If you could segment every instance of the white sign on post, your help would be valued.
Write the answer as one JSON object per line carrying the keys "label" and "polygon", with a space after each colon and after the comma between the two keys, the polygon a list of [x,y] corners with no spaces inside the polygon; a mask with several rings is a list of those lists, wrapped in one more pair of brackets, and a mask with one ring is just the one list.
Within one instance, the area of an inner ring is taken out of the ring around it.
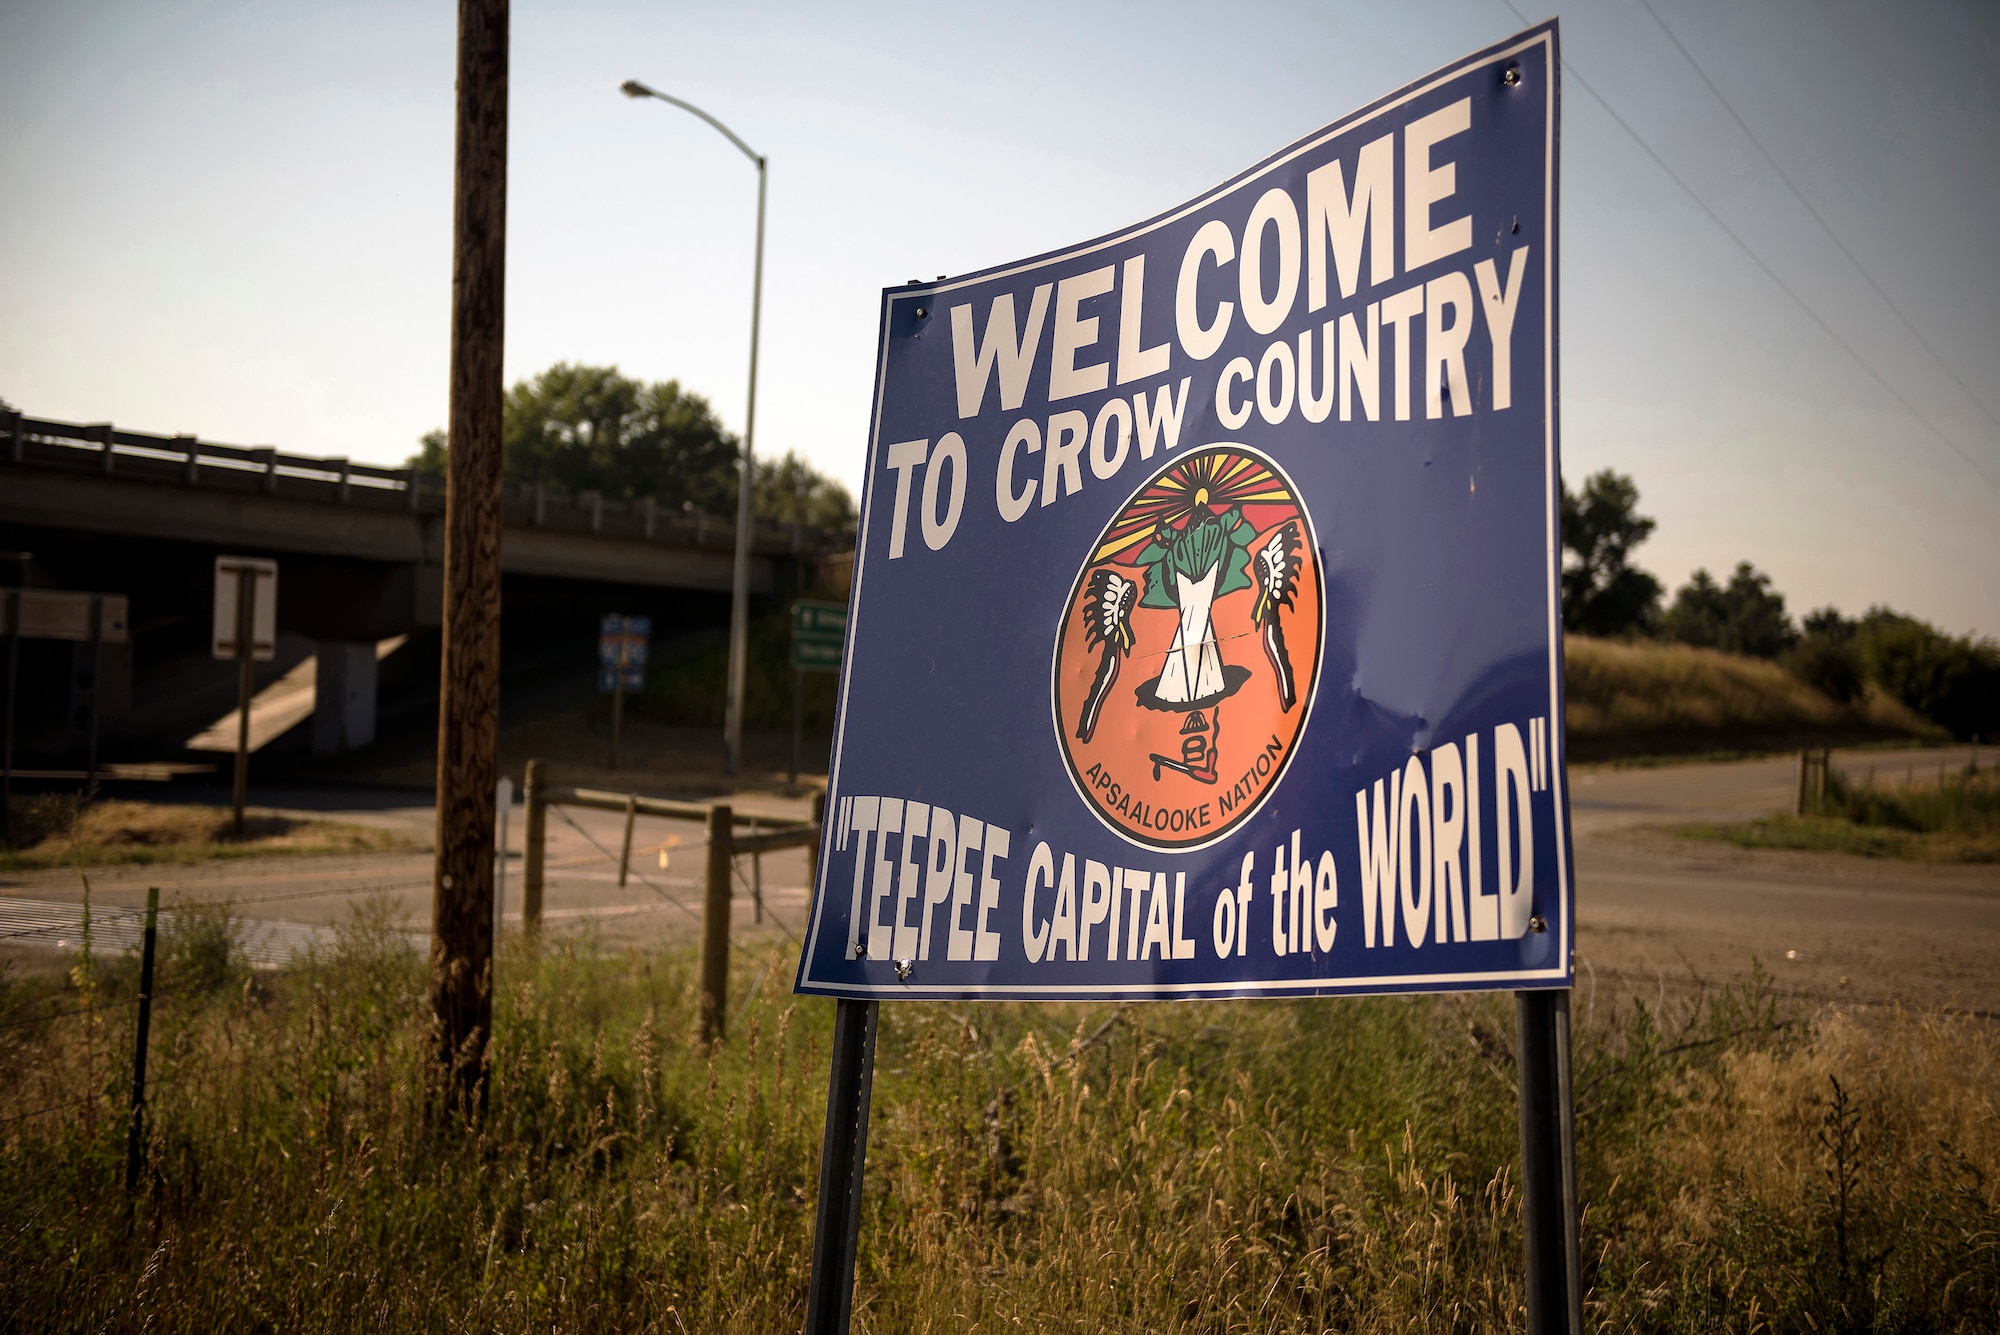
{"label": "white sign on post", "polygon": [[234,660],[238,657],[237,636],[239,577],[245,569],[255,572],[252,644],[252,658],[258,661],[271,661],[275,655],[277,564],[273,559],[220,555],[216,558],[213,607],[212,656],[217,659]]}

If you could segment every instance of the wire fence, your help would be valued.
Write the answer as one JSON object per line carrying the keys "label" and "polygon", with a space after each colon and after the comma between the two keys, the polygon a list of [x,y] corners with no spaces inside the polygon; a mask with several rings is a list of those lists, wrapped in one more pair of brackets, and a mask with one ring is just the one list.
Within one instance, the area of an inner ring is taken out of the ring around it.
{"label": "wire fence", "polygon": [[[135,1043],[143,1054],[152,1004],[214,988],[213,981],[151,986],[160,915],[155,889],[149,907],[97,907],[83,901],[42,901],[0,898],[0,942],[52,938],[59,947],[98,955],[142,949],[143,979],[138,993],[115,1001],[45,1008],[59,998],[43,997],[0,1014],[0,1034],[81,1016],[107,1018],[136,1008]],[[223,913],[229,953],[255,969],[280,970],[287,980],[308,978],[347,962],[323,955],[340,940],[337,926],[243,919],[243,909],[308,900],[346,899],[429,887],[430,877],[329,886],[183,903],[165,909],[169,924],[186,921],[185,915]],[[616,852],[567,812],[561,799],[544,802],[593,851],[548,863],[535,848],[524,856],[536,860],[535,875],[617,866],[620,885],[634,879],[657,899],[652,905],[582,908],[566,916],[576,926],[623,920],[672,909],[710,934],[709,903],[697,904],[632,865],[632,819],[641,812],[637,795],[626,796],[627,826],[623,852]],[[716,859],[708,858],[709,893],[723,892],[723,939],[732,951],[757,946],[728,920],[727,900],[740,890],[792,947],[801,947],[800,935],[764,900],[760,858],[773,845],[817,847],[819,822],[773,821],[770,833],[758,834],[759,818],[745,817],[752,830],[746,840],[732,840],[725,881],[718,888]],[[216,1076],[257,1059],[134,1078],[134,1118],[145,1103],[145,1091]],[[0,1116],[0,1126],[10,1126],[114,1099],[109,1090]],[[696,854],[713,848],[714,838],[672,836],[639,851]],[[739,1023],[779,961],[766,959],[734,1012]],[[664,800],[650,800],[655,809],[643,814],[686,820],[695,816]],[[705,976],[715,1031],[720,1033],[724,998]],[[523,904],[523,928],[540,938],[540,909]],[[580,805],[603,807],[605,794],[586,793]],[[401,932],[414,950],[427,939],[418,933]],[[754,882],[741,864],[747,852],[757,873]],[[573,796],[578,790],[558,790],[551,797]]]}

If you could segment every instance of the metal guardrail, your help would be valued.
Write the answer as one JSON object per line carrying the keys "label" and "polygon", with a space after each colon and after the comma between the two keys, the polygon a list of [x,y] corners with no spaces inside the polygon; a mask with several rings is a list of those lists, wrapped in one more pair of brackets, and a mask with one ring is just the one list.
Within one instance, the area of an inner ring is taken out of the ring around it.
{"label": "metal guardrail", "polygon": [[[199,440],[193,436],[162,436],[116,428],[109,423],[79,424],[32,418],[15,411],[0,416],[7,463],[113,476],[120,479],[424,515],[443,513],[445,484],[410,467],[383,467],[340,458],[291,455],[270,446],[241,447]],[[503,501],[503,522],[516,527],[535,527],[697,547],[734,548],[734,521],[700,511],[661,505],[654,497],[614,500],[593,492],[567,493],[532,482],[510,486]],[[853,535],[793,525],[758,524],[753,548],[761,554],[819,556],[848,548]]]}
{"label": "metal guardrail", "polygon": [[[707,859],[702,924],[702,1022],[705,1041],[723,1036],[730,940],[731,888],[735,858],[798,847],[808,850],[809,875],[815,878],[825,801],[824,792],[814,794],[812,819],[802,820],[737,814],[727,803],[704,803],[564,785],[549,785],[543,780],[543,761],[529,760],[522,789],[526,809],[522,907],[524,931],[532,935],[540,930],[545,882],[547,810],[552,806],[577,806],[622,813],[626,816],[618,883],[623,885],[629,870],[635,817],[639,814],[704,822],[707,828]],[[760,863],[753,881],[753,899],[760,922],[763,912]]]}

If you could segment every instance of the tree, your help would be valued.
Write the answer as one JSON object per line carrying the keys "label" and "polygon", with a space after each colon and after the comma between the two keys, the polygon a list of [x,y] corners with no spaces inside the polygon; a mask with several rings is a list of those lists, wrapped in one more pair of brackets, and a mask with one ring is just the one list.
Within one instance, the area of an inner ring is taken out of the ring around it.
{"label": "tree", "polygon": [[850,532],[856,528],[858,518],[853,500],[845,487],[816,471],[790,451],[777,461],[761,457],[756,461],[757,477],[753,502],[758,518],[775,523],[798,523],[811,527]]}
{"label": "tree", "polygon": [[1645,627],[1655,611],[1661,587],[1653,576],[1628,564],[1630,553],[1653,532],[1655,520],[1637,514],[1638,491],[1632,479],[1607,469],[1588,477],[1579,496],[1563,486],[1561,513],[1562,540],[1566,553],[1562,585],[1565,628],[1576,632],[1597,635],[1619,635]]}
{"label": "tree", "polygon": [[1860,619],[1854,638],[1864,670],[1884,691],[1961,737],[1992,737],[2000,728],[2000,648],[1990,640],[1954,637],[1917,618],[1876,606]]}
{"label": "tree", "polygon": [[1801,617],[1799,640],[1781,656],[1783,665],[1796,677],[1840,703],[1851,704],[1863,697],[1868,679],[1856,642],[1858,623],[1843,616],[1836,608],[1826,605]]}
{"label": "tree", "polygon": [[[609,367],[559,363],[509,389],[503,407],[503,445],[508,483],[540,483],[572,493],[592,491],[623,501],[653,496],[662,506],[735,515],[740,443],[722,427],[708,401],[671,380],[645,384]],[[760,519],[852,528],[854,507],[844,488],[790,455],[775,464],[758,462],[759,484],[770,478],[773,501],[766,501],[762,484],[755,502]],[[446,443],[444,432],[432,431],[420,439],[420,452],[409,461],[421,471],[442,476]]]}
{"label": "tree", "polygon": [[1787,649],[1799,638],[1785,611],[1783,596],[1772,591],[1770,578],[1745,561],[1738,564],[1727,587],[1718,585],[1705,569],[1699,569],[1679,591],[1659,623],[1666,638],[1723,651],[1772,658]]}

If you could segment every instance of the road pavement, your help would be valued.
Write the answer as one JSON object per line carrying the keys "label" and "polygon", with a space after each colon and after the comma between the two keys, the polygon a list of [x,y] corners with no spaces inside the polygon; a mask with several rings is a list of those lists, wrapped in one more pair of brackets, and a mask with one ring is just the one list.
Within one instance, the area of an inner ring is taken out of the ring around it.
{"label": "road pavement", "polygon": [[[1933,865],[1837,854],[1744,849],[1665,833],[1674,825],[1749,819],[1793,808],[1797,760],[1783,757],[1739,762],[1635,768],[1577,767],[1569,775],[1578,891],[1578,985],[1644,995],[1739,979],[1755,958],[1782,991],[1867,1005],[1947,1005],[2000,1014],[2000,867]],[[1940,764],[1962,767],[1971,756],[1964,747],[1889,752],[1869,750],[1835,752],[1835,765],[1852,778],[1889,783],[1934,781]]]}
{"label": "road pavement", "polygon": [[[1749,819],[1791,807],[1796,761],[1786,758],[1637,768],[1577,767],[1569,776],[1577,883],[1579,1005],[1604,996],[1663,995],[1740,979],[1757,960],[1782,991],[1862,1005],[1950,1005],[2000,1015],[2000,867],[1928,865],[1839,855],[1742,849],[1668,834],[1679,823]],[[698,937],[705,861],[704,830],[695,822],[639,817],[630,874],[618,884],[622,813],[556,807],[548,822],[546,921],[551,933],[586,933],[609,948],[651,947]],[[366,903],[400,921],[419,941],[429,922],[430,856],[417,851],[340,858],[282,857],[234,859],[186,867],[103,868],[92,872],[93,901],[100,911],[142,906],[147,885],[160,885],[168,902],[230,899],[254,922],[329,930]],[[793,850],[741,862],[732,909],[734,935],[743,945],[788,945],[802,933],[807,913],[806,855]],[[435,817],[427,800],[387,791],[299,790],[263,793],[270,810],[391,828],[427,845]],[[1919,781],[1969,757],[1960,749],[1836,752],[1836,764],[1855,777]],[[0,900],[31,901],[11,909],[17,915],[81,900],[75,872],[0,873]],[[509,821],[506,921],[518,927],[523,813],[517,804]],[[777,817],[807,816],[809,801],[759,794],[735,798],[736,810]],[[0,946],[36,944],[39,935],[0,924]],[[756,922],[754,882],[761,871],[764,922]],[[57,913],[48,940],[64,939]]]}

